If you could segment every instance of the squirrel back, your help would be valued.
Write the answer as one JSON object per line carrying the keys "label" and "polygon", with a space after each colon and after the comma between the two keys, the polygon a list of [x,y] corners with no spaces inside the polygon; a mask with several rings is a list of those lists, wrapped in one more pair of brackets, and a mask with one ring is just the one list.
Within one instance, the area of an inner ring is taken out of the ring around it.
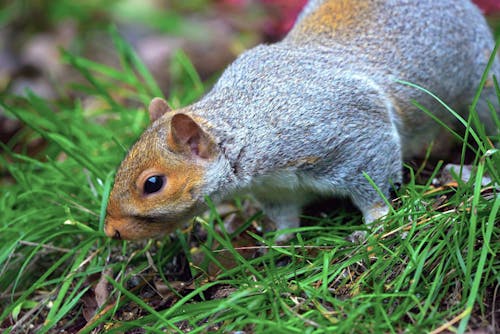
{"label": "squirrel back", "polygon": [[[337,194],[350,197],[362,212],[367,224],[386,214],[389,209],[378,192],[389,197],[391,185],[401,182],[402,158],[425,152],[428,144],[444,130],[411,102],[416,100],[444,122],[453,125],[457,120],[428,94],[397,81],[405,80],[429,89],[465,117],[493,48],[493,39],[484,19],[474,5],[464,0],[423,1],[395,0],[380,1],[313,0],[308,3],[288,36],[278,44],[258,46],[244,53],[226,69],[210,92],[199,101],[182,109],[171,111],[164,100],[154,99],[149,107],[152,123],[128,154],[118,171],[108,205],[106,231],[107,235],[127,239],[151,236],[172,230],[205,208],[206,195],[217,201],[240,192],[252,193],[277,229],[298,226],[301,207],[318,196]],[[495,130],[485,101],[496,101],[492,84],[483,90],[483,100],[478,111],[487,128]],[[492,66],[491,74],[500,74],[498,60]],[[367,178],[366,173],[379,189],[375,190]]]}
{"label": "squirrel back", "polygon": [[[494,47],[493,37],[481,13],[471,1],[465,0],[424,1],[400,0],[362,0],[358,1],[342,0],[333,1],[313,0],[308,3],[299,17],[294,27],[282,43],[286,43],[307,48],[326,48],[335,53],[338,64],[355,72],[364,73],[382,87],[392,100],[397,116],[398,129],[402,137],[405,157],[422,155],[430,141],[442,131],[430,118],[422,117],[422,112],[413,106],[412,99],[419,102],[448,124],[456,123],[456,119],[427,94],[394,82],[398,80],[411,82],[427,89],[465,117]],[[495,128],[485,104],[487,98],[498,106],[497,98],[491,91],[487,91],[478,111],[487,130],[492,133]],[[497,59],[490,70],[488,85],[493,86],[492,75],[500,76],[500,66]]]}

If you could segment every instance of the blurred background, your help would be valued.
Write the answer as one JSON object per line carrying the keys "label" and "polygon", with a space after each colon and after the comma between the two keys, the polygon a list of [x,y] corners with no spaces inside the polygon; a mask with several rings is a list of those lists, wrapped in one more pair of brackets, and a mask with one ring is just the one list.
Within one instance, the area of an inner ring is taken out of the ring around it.
{"label": "blurred background", "polygon": [[[106,1],[88,0],[4,0],[0,5],[0,99],[13,95],[23,95],[28,88],[43,99],[55,101],[78,98],[82,99],[84,105],[91,106],[97,102],[94,96],[85,96],[81,90],[68,89],[67,85],[85,81],[81,74],[63,60],[61,50],[99,63],[118,68],[119,61],[109,33],[109,27],[114,26],[125,40],[130,43],[152,74],[166,96],[175,85],[169,63],[179,49],[185,52],[203,81],[214,80],[219,72],[241,52],[259,43],[269,43],[279,40],[290,28],[306,0],[113,0]],[[474,0],[487,16],[497,36],[500,31],[500,0]],[[23,127],[19,121],[5,114],[0,107],[0,140],[5,143]],[[31,142],[32,149],[36,151],[37,142]]]}

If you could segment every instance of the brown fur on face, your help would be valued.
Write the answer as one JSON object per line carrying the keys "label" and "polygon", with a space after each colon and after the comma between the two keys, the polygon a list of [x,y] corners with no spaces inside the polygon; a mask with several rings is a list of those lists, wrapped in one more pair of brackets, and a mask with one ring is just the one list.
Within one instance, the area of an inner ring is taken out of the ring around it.
{"label": "brown fur on face", "polygon": [[[160,118],[145,132],[128,153],[117,173],[114,186],[111,192],[109,199],[105,224],[105,233],[110,237],[122,239],[138,239],[156,236],[174,231],[180,225],[196,214],[202,204],[203,199],[196,195],[203,184],[203,165],[214,154],[211,140],[196,124],[189,116],[181,113],[169,113]],[[144,184],[150,176],[163,176],[164,186],[157,192],[148,194],[144,192]],[[175,123],[181,123],[177,120],[171,121],[177,117],[182,123],[181,127]]]}

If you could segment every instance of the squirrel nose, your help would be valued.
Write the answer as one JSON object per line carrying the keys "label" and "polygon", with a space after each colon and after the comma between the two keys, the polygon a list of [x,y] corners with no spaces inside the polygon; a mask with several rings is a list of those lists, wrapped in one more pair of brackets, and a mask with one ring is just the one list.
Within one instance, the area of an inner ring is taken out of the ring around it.
{"label": "squirrel nose", "polygon": [[106,223],[104,229],[106,235],[112,239],[121,240],[121,235],[118,229],[116,229],[112,226],[111,225]]}
{"label": "squirrel nose", "polygon": [[113,236],[112,237],[112,238],[117,240],[121,240],[121,236],[119,231],[117,230],[115,230],[115,232]]}

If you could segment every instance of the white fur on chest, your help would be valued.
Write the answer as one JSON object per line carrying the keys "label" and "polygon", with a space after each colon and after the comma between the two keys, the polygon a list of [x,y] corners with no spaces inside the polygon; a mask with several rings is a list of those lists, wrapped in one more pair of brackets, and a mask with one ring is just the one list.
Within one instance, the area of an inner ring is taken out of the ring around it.
{"label": "white fur on chest", "polygon": [[306,174],[291,170],[281,170],[271,173],[253,178],[248,189],[252,193],[259,197],[264,197],[267,199],[279,201],[289,200],[301,202],[308,202],[316,195],[325,195],[342,194],[345,192],[335,187],[330,180],[325,177],[314,177]]}

